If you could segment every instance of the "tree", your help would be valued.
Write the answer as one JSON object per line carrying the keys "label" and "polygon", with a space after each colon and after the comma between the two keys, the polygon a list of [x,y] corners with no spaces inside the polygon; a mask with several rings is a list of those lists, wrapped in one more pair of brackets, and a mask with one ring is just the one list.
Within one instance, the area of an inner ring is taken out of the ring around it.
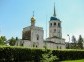
{"label": "tree", "polygon": [[72,48],[77,48],[77,42],[75,36],[72,36],[72,41],[73,45]]}
{"label": "tree", "polygon": [[79,35],[78,43],[78,47],[82,49],[83,49],[83,39],[81,35]]}
{"label": "tree", "polygon": [[12,46],[14,46],[16,42],[16,39],[12,37],[9,41],[9,45]]}
{"label": "tree", "polygon": [[19,40],[17,36],[16,38],[16,41]]}
{"label": "tree", "polygon": [[75,36],[72,36],[72,42],[75,43],[76,43],[76,39]]}
{"label": "tree", "polygon": [[7,40],[5,36],[1,36],[0,39],[0,45],[5,45],[6,44],[6,40]]}

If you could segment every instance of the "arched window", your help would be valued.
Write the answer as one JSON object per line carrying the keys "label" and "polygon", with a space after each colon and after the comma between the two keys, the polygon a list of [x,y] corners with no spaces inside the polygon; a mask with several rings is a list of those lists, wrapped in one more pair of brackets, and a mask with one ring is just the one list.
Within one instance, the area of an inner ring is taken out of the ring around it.
{"label": "arched window", "polygon": [[38,47],[36,44],[36,49]]}
{"label": "arched window", "polygon": [[61,25],[62,24],[58,23],[58,27],[61,27]]}
{"label": "arched window", "polygon": [[57,48],[58,50],[58,45]]}
{"label": "arched window", "polygon": [[54,34],[56,31],[56,29],[54,29]]}
{"label": "arched window", "polygon": [[56,22],[54,22],[54,26],[56,26]]}
{"label": "arched window", "polygon": [[36,42],[33,42],[33,46],[34,48],[36,44],[34,43]]}
{"label": "arched window", "polygon": [[39,35],[37,33],[37,40],[39,40]]}

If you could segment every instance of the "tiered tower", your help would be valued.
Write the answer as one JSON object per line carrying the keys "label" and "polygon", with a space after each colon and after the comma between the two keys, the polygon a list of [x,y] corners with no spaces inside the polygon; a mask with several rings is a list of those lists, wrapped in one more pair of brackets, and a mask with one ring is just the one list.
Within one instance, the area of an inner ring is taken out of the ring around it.
{"label": "tiered tower", "polygon": [[50,18],[49,25],[49,37],[55,37],[62,38],[62,31],[61,22],[56,16],[55,7],[55,3],[54,6],[54,13],[52,17]]}

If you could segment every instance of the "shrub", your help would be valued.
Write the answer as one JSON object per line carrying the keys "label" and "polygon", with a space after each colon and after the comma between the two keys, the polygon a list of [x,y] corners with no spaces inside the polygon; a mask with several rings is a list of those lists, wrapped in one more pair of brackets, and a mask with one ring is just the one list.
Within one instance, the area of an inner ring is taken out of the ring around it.
{"label": "shrub", "polygon": [[[23,61],[36,62],[40,62],[40,60],[41,60],[45,57],[48,59],[53,60],[51,59],[56,60],[58,60],[55,58],[59,58],[59,60],[69,60],[80,59],[84,59],[84,50],[47,50],[47,51],[46,53],[45,49],[36,49],[30,48],[16,47],[6,47],[2,46],[4,47],[0,47],[0,62],[19,62]],[[51,51],[53,52],[50,52]]]}
{"label": "shrub", "polygon": [[61,62],[62,59],[63,60],[73,60],[80,59],[84,59],[84,50],[76,50],[72,49],[74,50],[53,50],[53,55],[57,55],[57,56]]}
{"label": "shrub", "polygon": [[54,62],[54,61],[58,60],[57,56],[54,56],[52,53],[52,51],[48,52],[47,52],[43,54],[42,53],[42,58],[41,62]]}

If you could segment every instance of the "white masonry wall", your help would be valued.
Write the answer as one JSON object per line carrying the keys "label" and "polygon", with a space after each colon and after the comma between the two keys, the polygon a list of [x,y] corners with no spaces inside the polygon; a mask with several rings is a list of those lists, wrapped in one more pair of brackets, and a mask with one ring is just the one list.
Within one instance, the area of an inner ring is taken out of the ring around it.
{"label": "white masonry wall", "polygon": [[[65,39],[53,38],[47,38],[46,41],[47,43],[46,44],[47,48],[52,49],[66,49],[65,44]],[[47,41],[51,41],[52,42],[47,42]]]}
{"label": "white masonry wall", "polygon": [[[36,44],[38,48],[43,48],[43,39],[44,33],[43,29],[39,27],[36,27],[32,29],[31,32],[31,41],[35,44]],[[38,41],[37,39],[38,36]]]}

